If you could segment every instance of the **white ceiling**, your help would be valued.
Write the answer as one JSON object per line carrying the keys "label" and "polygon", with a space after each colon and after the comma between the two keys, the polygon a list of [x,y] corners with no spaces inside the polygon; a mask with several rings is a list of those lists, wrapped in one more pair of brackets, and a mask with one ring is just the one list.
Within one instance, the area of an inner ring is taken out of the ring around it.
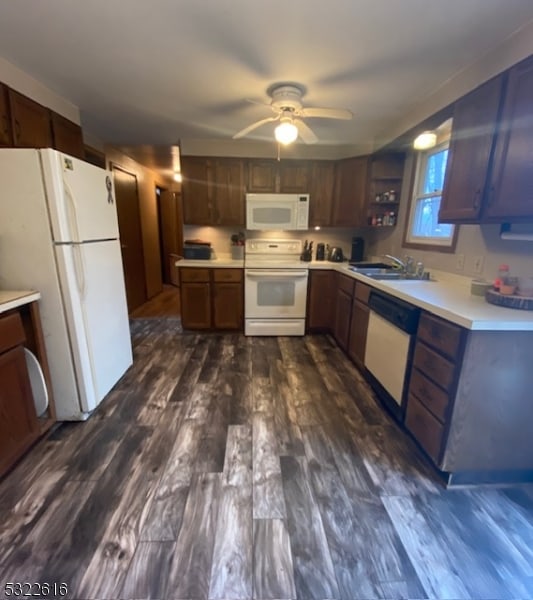
{"label": "white ceiling", "polygon": [[[91,1],[47,0],[42,2],[2,0],[0,4],[0,55],[80,108],[84,130],[106,143],[127,147],[129,153],[151,160],[154,166],[165,164],[171,155],[166,149],[181,140],[183,148],[200,148],[209,141],[230,141],[232,135],[254,121],[272,115],[268,107],[246,102],[246,98],[268,102],[267,89],[272,83],[282,81],[298,82],[307,88],[304,105],[348,108],[355,114],[352,122],[308,119],[322,146],[372,146],[380,135],[461,70],[475,62],[533,19],[533,0],[334,0],[327,2],[312,0],[165,0]],[[275,153],[272,123],[251,133],[250,140],[267,140],[269,152]],[[236,148],[246,148],[247,140],[241,140]]]}

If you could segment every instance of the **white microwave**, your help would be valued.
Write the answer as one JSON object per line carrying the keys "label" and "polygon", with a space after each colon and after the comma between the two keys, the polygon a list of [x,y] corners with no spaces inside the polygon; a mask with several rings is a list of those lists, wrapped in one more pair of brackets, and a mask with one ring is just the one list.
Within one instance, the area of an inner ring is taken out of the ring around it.
{"label": "white microwave", "polygon": [[309,194],[258,193],[247,193],[246,198],[246,229],[251,230],[308,230],[309,216]]}

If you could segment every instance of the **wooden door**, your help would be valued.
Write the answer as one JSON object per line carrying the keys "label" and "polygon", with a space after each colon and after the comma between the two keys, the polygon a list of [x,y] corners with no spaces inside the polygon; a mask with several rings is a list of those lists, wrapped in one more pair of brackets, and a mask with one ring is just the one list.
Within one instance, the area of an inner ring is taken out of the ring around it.
{"label": "wooden door", "polygon": [[163,272],[163,282],[167,284],[172,284],[171,270],[171,255],[181,255],[183,243],[182,238],[182,231],[181,215],[178,205],[179,199],[176,193],[166,190],[161,190],[158,198],[161,251],[161,260]]}
{"label": "wooden door", "polygon": [[532,110],[533,88],[533,56],[510,69],[508,83],[500,120],[501,125],[497,137],[486,215],[489,219],[494,218],[499,221],[509,218],[526,219],[533,217],[532,169],[533,161],[533,127]]}
{"label": "wooden door", "polygon": [[279,174],[280,182],[279,191],[282,193],[309,193],[309,163],[306,161],[286,160],[280,162],[279,169]]}
{"label": "wooden door", "polygon": [[309,187],[310,201],[310,213],[309,226],[330,226],[332,221],[333,201],[335,170],[334,161],[313,161],[310,171]]}
{"label": "wooden door", "polygon": [[202,157],[191,157],[183,156],[181,159],[181,166],[183,178],[182,185],[183,219],[185,224],[200,225],[213,225],[212,186],[212,165],[210,160]]}
{"label": "wooden door", "polygon": [[342,160],[338,163],[336,173],[336,185],[332,224],[335,226],[362,226],[366,224],[366,212],[367,198],[366,194],[368,178],[368,156],[363,156]]}
{"label": "wooden door", "polygon": [[0,83],[0,146],[8,147],[13,145],[12,127],[11,126],[8,98],[8,91],[6,86]]}
{"label": "wooden door", "polygon": [[113,164],[113,170],[122,258],[128,307],[129,313],[147,301],[146,281],[144,257],[137,180],[135,175],[127,172]]}
{"label": "wooden door", "polygon": [[13,134],[13,139],[15,147],[40,148],[53,147],[50,121],[50,113],[48,109],[34,101],[10,89],[8,91],[11,114],[11,119]]}
{"label": "wooden door", "polygon": [[439,222],[467,223],[478,220],[480,215],[498,115],[503,84],[503,76],[498,76],[457,101],[454,108],[452,132],[444,186],[439,215]]}
{"label": "wooden door", "polygon": [[276,192],[278,189],[278,163],[274,160],[251,159],[248,164],[248,180],[247,191],[254,193],[267,193]]}
{"label": "wooden door", "polygon": [[216,159],[214,167],[214,203],[213,220],[215,225],[227,225],[244,226],[245,222],[245,199],[244,176],[244,164],[242,159]]}
{"label": "wooden door", "polygon": [[53,141],[53,147],[62,152],[81,159],[85,159],[85,149],[83,143],[83,137],[81,127],[58,114],[51,111],[51,121]]}

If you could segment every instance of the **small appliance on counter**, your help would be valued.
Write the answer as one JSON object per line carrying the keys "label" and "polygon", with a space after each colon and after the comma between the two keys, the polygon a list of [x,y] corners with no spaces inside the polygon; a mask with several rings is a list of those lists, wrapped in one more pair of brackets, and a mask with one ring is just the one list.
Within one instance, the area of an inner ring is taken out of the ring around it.
{"label": "small appliance on counter", "polygon": [[207,260],[211,259],[211,255],[212,251],[210,242],[205,241],[197,239],[192,240],[185,240],[183,248],[183,256],[185,259],[200,260]]}
{"label": "small appliance on counter", "polygon": [[344,261],[344,257],[343,252],[341,247],[332,246],[329,253],[328,260],[331,262],[342,262]]}
{"label": "small appliance on counter", "polygon": [[324,261],[325,259],[326,250],[325,249],[326,247],[324,243],[317,243],[316,250],[316,260],[319,261]]}
{"label": "small appliance on counter", "polygon": [[363,237],[354,237],[352,238],[350,263],[359,262],[363,261],[364,255],[364,247],[365,243]]}

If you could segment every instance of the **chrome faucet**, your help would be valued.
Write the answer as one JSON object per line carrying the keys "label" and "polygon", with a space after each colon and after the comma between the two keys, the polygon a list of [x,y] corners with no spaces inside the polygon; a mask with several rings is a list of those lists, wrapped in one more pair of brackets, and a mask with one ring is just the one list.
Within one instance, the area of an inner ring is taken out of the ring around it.
{"label": "chrome faucet", "polygon": [[403,261],[400,259],[396,257],[391,255],[385,254],[384,257],[387,258],[393,262],[395,266],[399,268],[402,272],[407,272],[407,264]]}
{"label": "chrome faucet", "polygon": [[395,256],[386,254],[384,257],[389,259],[399,271],[407,276],[414,278],[423,279],[424,277],[424,267],[423,263],[419,260],[416,264],[412,256],[406,256],[404,261]]}

